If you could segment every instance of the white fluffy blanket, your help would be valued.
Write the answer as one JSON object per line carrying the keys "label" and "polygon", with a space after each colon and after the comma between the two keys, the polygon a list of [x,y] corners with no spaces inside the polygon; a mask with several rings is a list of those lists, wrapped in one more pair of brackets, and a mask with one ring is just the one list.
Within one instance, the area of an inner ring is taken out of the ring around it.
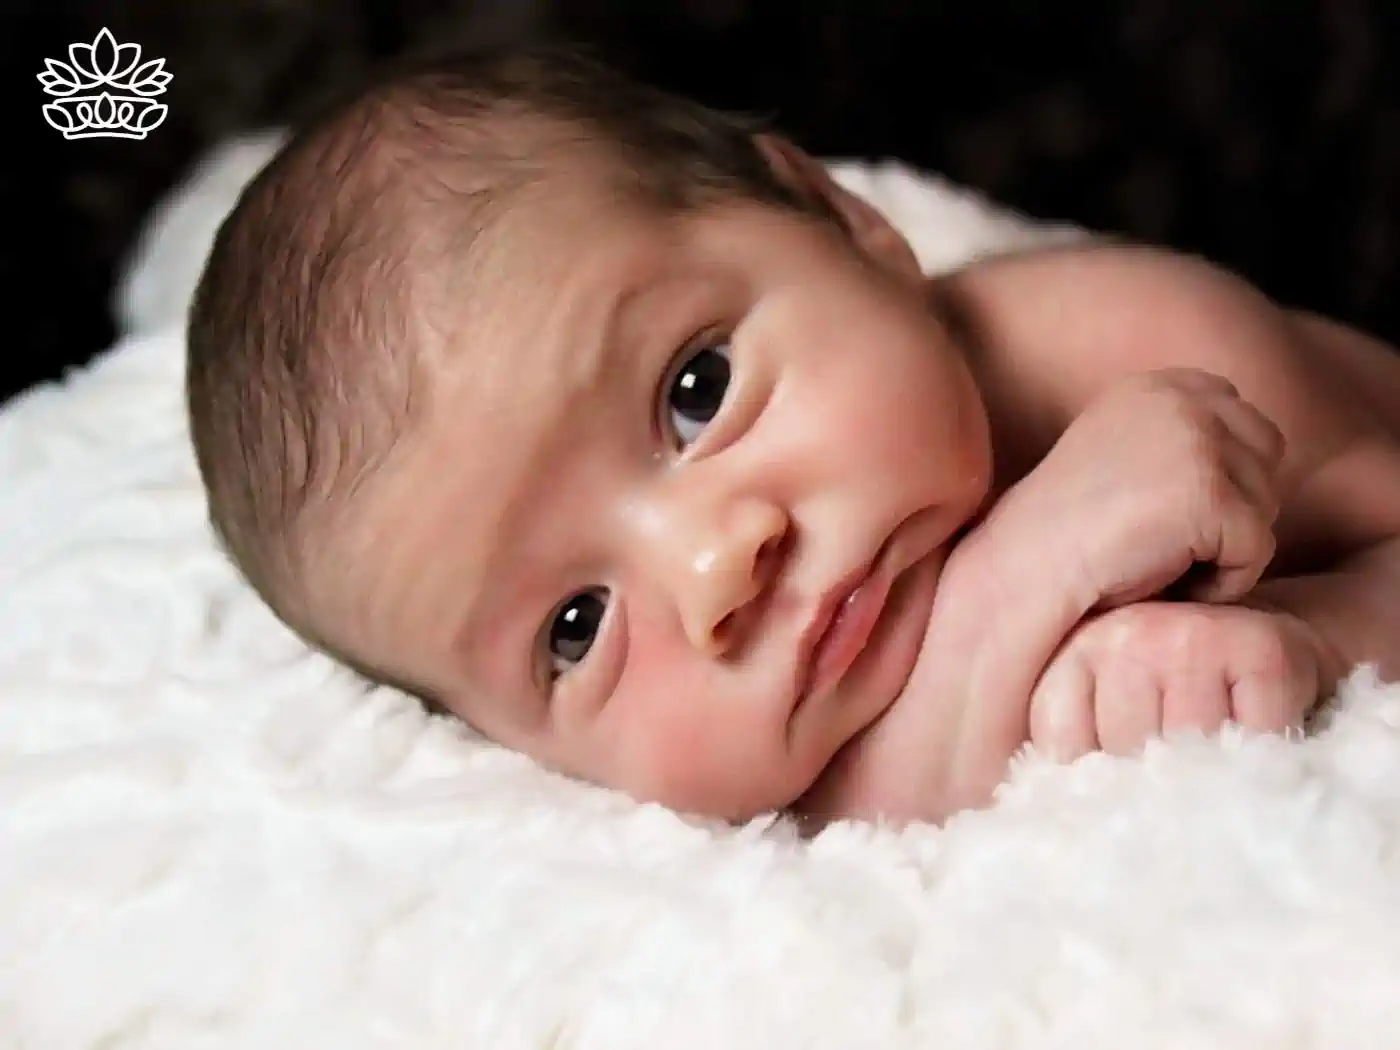
{"label": "white fluffy blanket", "polygon": [[[844,825],[802,844],[781,821],[730,829],[700,824],[550,775],[385,690],[371,692],[288,637],[238,582],[211,546],[182,419],[180,313],[210,229],[268,146],[255,140],[222,153],[158,218],[120,295],[130,335],[92,369],[12,403],[0,417],[0,1046],[6,1050],[281,1048],[726,1048],[1359,1048],[1400,1046],[1400,691],[1357,676],[1332,723],[1307,742],[1227,737],[1157,745],[1133,762],[1094,757],[1065,770],[1024,762],[994,810],[899,834]],[[891,167],[841,169],[909,230],[930,269],[1046,234],[937,182]]]}

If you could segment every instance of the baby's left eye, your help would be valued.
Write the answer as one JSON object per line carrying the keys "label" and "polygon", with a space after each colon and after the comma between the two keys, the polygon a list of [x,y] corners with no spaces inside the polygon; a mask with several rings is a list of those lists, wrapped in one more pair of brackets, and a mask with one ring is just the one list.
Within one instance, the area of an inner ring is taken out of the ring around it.
{"label": "baby's left eye", "polygon": [[723,342],[697,350],[676,370],[665,393],[668,424],[682,448],[695,441],[708,423],[717,415],[726,395],[730,377],[729,346]]}
{"label": "baby's left eye", "polygon": [[605,613],[608,592],[600,587],[575,594],[558,607],[547,626],[547,647],[551,665],[550,672],[551,680],[561,677],[584,659],[593,645]]}

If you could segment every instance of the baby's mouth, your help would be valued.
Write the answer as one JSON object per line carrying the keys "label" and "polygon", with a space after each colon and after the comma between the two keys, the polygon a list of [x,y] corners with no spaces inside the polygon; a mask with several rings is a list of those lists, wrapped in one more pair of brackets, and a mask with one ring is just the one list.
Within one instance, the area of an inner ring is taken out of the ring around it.
{"label": "baby's mouth", "polygon": [[833,687],[846,673],[868,644],[885,608],[891,587],[890,574],[884,570],[884,556],[888,548],[887,542],[871,562],[829,590],[823,598],[803,635],[799,650],[802,679],[798,689],[799,702]]}
{"label": "baby's mouth", "polygon": [[[803,633],[796,651],[793,712],[803,708],[808,700],[829,691],[854,672],[863,676],[887,656],[902,664],[907,649],[912,672],[926,624],[926,615],[913,606],[931,597],[951,542],[947,520],[935,509],[913,513],[896,527],[869,561],[827,591]],[[900,682],[893,694],[902,693],[905,683]],[[885,684],[880,684],[875,692],[884,692]]]}
{"label": "baby's mouth", "polygon": [[829,625],[818,641],[810,665],[808,690],[818,692],[834,684],[841,678],[864,650],[881,617],[890,588],[890,581],[883,575],[869,577],[855,588],[836,610]]}

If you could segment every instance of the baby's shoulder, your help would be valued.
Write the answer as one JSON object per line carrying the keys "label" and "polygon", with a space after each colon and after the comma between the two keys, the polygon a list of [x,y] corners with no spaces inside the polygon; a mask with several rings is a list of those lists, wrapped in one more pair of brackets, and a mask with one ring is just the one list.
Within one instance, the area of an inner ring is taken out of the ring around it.
{"label": "baby's shoulder", "polygon": [[1237,372],[1250,373],[1282,354],[1287,337],[1287,315],[1248,282],[1202,258],[1144,245],[1109,240],[1051,247],[989,259],[942,278],[935,298],[993,383],[1012,393],[1023,390],[1060,407],[1068,421],[1108,386],[1128,375],[1165,368],[1196,368],[1233,378]]}
{"label": "baby's shoulder", "polygon": [[1297,469],[1305,473],[1346,448],[1384,446],[1392,459],[1400,444],[1400,354],[1348,326],[1281,307],[1241,277],[1200,258],[1145,246],[1105,243],[1028,252],[971,266],[944,279],[934,301],[944,304],[952,329],[961,333],[987,397],[990,415],[1009,432],[1030,436],[1027,447],[1047,450],[1092,401],[1129,376],[1166,369],[1190,369],[1222,376],[1284,431]]}

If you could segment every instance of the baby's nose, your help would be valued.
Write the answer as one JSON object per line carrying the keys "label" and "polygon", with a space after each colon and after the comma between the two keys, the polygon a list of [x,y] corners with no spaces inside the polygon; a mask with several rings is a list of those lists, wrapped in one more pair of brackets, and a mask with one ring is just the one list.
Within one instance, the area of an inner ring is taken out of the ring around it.
{"label": "baby's nose", "polygon": [[734,649],[753,628],[754,602],[768,590],[779,570],[787,547],[791,526],[787,514],[775,504],[754,498],[734,502],[726,511],[707,522],[697,522],[677,550],[676,600],[684,629],[692,645],[711,656],[722,656]]}

